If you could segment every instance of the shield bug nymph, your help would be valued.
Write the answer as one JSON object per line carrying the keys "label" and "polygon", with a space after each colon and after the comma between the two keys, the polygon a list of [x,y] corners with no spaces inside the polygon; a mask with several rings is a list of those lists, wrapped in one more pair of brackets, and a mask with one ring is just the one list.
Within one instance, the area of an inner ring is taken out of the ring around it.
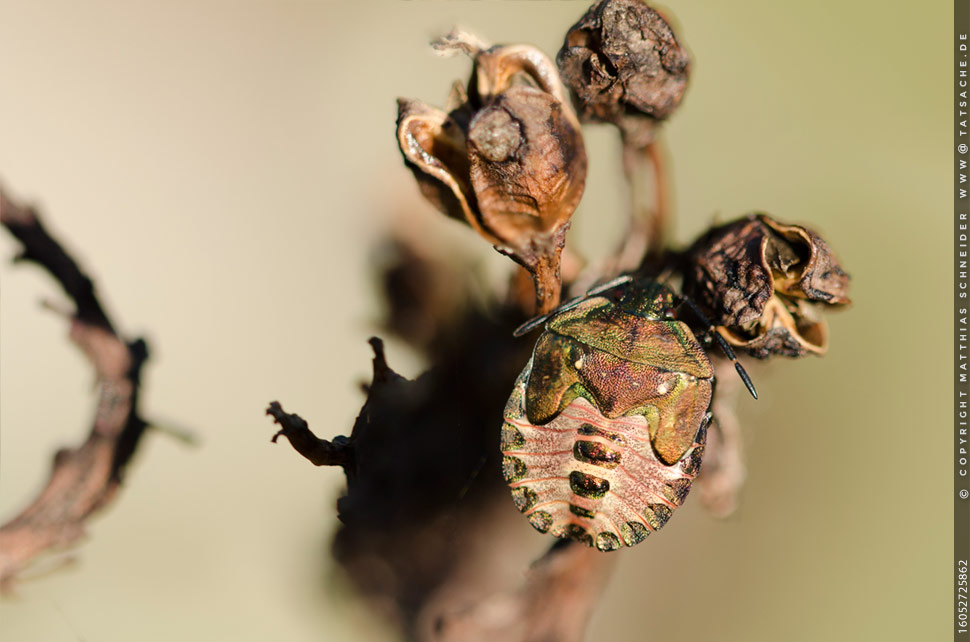
{"label": "shield bug nymph", "polygon": [[[643,279],[626,279],[599,289],[549,315],[529,363],[518,378],[505,410],[502,437],[503,473],[512,490],[514,503],[536,529],[607,551],[637,544],[665,524],[674,509],[682,504],[700,467],[709,421],[715,373],[706,352],[687,324],[674,317],[681,300],[664,284]],[[754,395],[750,381],[739,366],[739,370]],[[523,327],[538,327],[538,321]]]}

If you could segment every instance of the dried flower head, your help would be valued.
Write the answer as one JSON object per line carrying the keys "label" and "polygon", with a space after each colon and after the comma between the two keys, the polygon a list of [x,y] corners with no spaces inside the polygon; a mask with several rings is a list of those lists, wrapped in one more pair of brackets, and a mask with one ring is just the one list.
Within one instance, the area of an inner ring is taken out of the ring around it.
{"label": "dried flower head", "polygon": [[849,275],[843,271],[826,243],[815,233],[800,226],[782,224],[763,214],[750,216],[714,229],[703,236],[688,250],[685,274],[685,292],[709,311],[712,319],[728,342],[761,359],[774,354],[796,357],[810,353],[823,354],[827,348],[827,327],[820,311],[827,305],[842,305],[850,302],[847,293]]}
{"label": "dried flower head", "polygon": [[586,154],[579,125],[552,61],[534,47],[520,45],[486,48],[460,33],[436,42],[437,49],[460,50],[473,56],[475,66],[468,90],[453,89],[450,114],[415,100],[399,99],[398,138],[400,149],[426,197],[446,214],[464,220],[490,242],[533,274],[540,311],[550,311],[558,302],[560,281],[559,264],[569,219],[579,203],[585,186]]}
{"label": "dried flower head", "polygon": [[625,140],[636,147],[643,147],[652,140],[656,124],[670,115],[678,106],[686,88],[689,70],[689,56],[678,42],[670,26],[659,13],[640,0],[599,0],[570,30],[556,59],[564,80],[576,96],[582,120],[614,123],[621,131]]}

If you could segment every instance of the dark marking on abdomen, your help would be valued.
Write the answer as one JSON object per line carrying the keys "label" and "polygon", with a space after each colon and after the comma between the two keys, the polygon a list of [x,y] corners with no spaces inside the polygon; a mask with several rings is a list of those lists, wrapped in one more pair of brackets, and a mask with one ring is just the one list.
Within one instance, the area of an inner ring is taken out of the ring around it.
{"label": "dark marking on abdomen", "polygon": [[546,534],[553,522],[553,518],[548,512],[540,510],[536,510],[528,516],[528,518],[532,526],[541,532]]}
{"label": "dark marking on abdomen", "polygon": [[608,469],[614,469],[619,465],[621,457],[620,452],[604,444],[597,442],[582,440],[574,442],[573,454],[574,458],[582,462],[588,463]]}
{"label": "dark marking on abdomen", "polygon": [[562,534],[557,534],[557,536],[563,537],[584,543],[589,546],[593,547],[593,537],[585,528],[577,524],[567,524],[563,530]]}
{"label": "dark marking on abdomen", "polygon": [[525,446],[526,440],[520,431],[513,426],[506,423],[503,427],[501,434],[501,449],[503,452],[513,450],[517,450]]}
{"label": "dark marking on abdomen", "polygon": [[664,495],[669,501],[678,506],[682,505],[691,487],[691,479],[677,479],[667,483],[664,488]]}
{"label": "dark marking on abdomen", "polygon": [[577,471],[572,471],[569,476],[570,488],[577,495],[590,499],[600,499],[609,491],[610,485],[608,480],[600,478]]}
{"label": "dark marking on abdomen", "polygon": [[520,512],[525,512],[533,507],[538,501],[538,496],[536,492],[526,486],[522,486],[512,489],[513,502]]}
{"label": "dark marking on abdomen", "polygon": [[644,513],[647,522],[652,529],[658,530],[664,526],[672,514],[672,510],[667,506],[663,504],[655,503],[648,506]]}
{"label": "dark marking on abdomen", "polygon": [[606,532],[601,532],[596,537],[595,543],[597,548],[602,551],[612,551],[620,548],[621,544],[619,539],[615,534]]}
{"label": "dark marking on abdomen", "polygon": [[590,519],[595,519],[596,512],[584,508],[574,504],[569,504],[569,509],[571,513],[579,517]]}
{"label": "dark marking on abdomen", "polygon": [[519,458],[504,454],[502,464],[503,477],[507,483],[512,483],[524,478],[528,471],[526,464]]}
{"label": "dark marking on abdomen", "polygon": [[624,524],[621,528],[621,534],[627,546],[632,546],[644,540],[652,532],[643,523],[631,521]]}
{"label": "dark marking on abdomen", "polygon": [[613,442],[619,446],[622,447],[626,445],[625,440],[621,434],[607,431],[596,427],[588,423],[586,423],[581,425],[579,429],[577,429],[578,434],[584,436],[598,436]]}

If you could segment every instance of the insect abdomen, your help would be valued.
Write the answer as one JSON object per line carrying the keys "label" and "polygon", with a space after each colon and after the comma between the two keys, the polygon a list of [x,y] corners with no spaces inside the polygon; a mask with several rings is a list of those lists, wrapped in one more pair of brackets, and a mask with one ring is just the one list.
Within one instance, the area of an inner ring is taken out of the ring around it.
{"label": "insect abdomen", "polygon": [[641,414],[608,419],[585,398],[576,398],[551,421],[542,425],[533,425],[527,421],[524,405],[525,377],[520,377],[506,410],[502,437],[503,469],[517,508],[526,515],[536,529],[560,537],[574,539],[606,551],[637,544],[665,524],[674,509],[684,502],[704,447],[707,426],[702,425],[694,441],[681,460],[670,466],[659,460],[651,443],[646,419]]}

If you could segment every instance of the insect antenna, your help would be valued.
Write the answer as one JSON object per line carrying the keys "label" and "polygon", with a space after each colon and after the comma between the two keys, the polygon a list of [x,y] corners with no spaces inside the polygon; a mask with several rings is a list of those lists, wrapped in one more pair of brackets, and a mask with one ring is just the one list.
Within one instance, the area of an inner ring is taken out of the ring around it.
{"label": "insect antenna", "polygon": [[588,290],[585,294],[578,296],[563,304],[554,310],[546,314],[531,319],[520,326],[513,333],[513,337],[521,337],[544,323],[549,319],[554,316],[575,307],[585,300],[633,280],[633,277],[629,275],[624,275]]}
{"label": "insect antenna", "polygon": [[726,356],[734,365],[736,370],[752,397],[757,400],[758,396],[754,385],[746,371],[737,359],[733,350],[723,337],[716,329],[714,325],[692,300],[686,297],[678,296],[679,301],[687,305],[696,317],[706,326],[708,334],[712,336]]}
{"label": "insect antenna", "polygon": [[551,312],[531,319],[518,327],[513,333],[513,337],[520,337],[528,333],[541,325],[552,316],[559,312],[564,308],[559,308]]}

